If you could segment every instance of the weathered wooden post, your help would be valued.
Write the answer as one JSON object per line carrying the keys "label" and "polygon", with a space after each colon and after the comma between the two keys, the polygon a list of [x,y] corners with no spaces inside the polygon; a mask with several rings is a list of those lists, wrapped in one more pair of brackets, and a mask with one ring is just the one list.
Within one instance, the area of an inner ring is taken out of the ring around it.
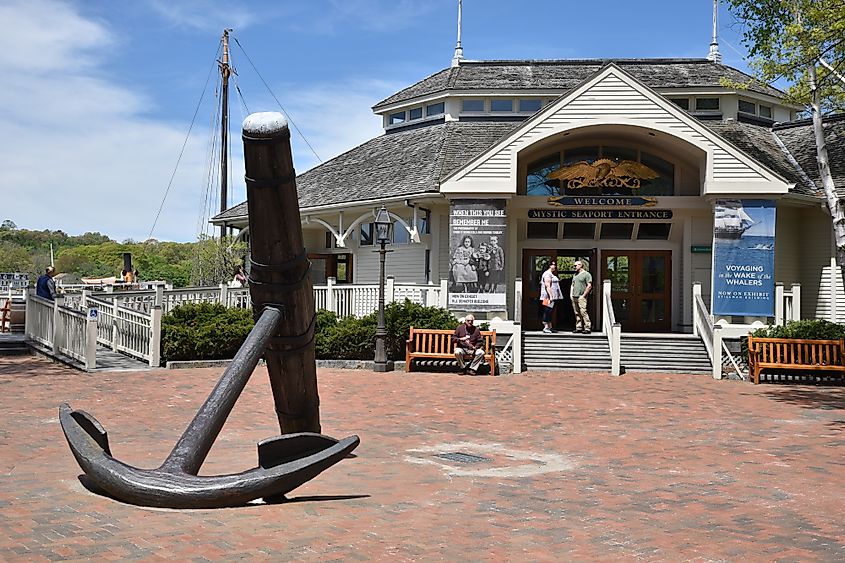
{"label": "weathered wooden post", "polygon": [[267,304],[282,310],[282,318],[274,338],[270,342],[264,355],[266,361],[281,433],[320,432],[319,399],[317,387],[314,336],[316,318],[312,282],[309,275],[310,267],[304,248],[288,125],[281,113],[266,112],[249,115],[243,123],[243,135],[250,236],[251,262],[249,284],[254,313],[257,317]]}

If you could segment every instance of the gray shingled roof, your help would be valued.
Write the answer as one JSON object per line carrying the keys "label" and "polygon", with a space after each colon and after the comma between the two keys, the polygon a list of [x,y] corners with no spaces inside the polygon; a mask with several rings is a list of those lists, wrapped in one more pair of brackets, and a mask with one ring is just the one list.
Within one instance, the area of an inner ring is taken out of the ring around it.
{"label": "gray shingled roof", "polygon": [[[297,181],[300,209],[313,207],[401,196],[438,193],[441,179],[474,158],[520,124],[512,122],[449,122],[441,124],[379,136],[298,176]],[[214,217],[214,222],[247,216],[247,206],[244,202]]]}
{"label": "gray shingled roof", "polygon": [[375,112],[387,105],[441,92],[476,90],[556,90],[562,94],[576,87],[612,62],[644,84],[654,89],[671,88],[720,87],[721,78],[743,83],[750,83],[749,90],[780,98],[784,96],[782,91],[758,82],[750,76],[736,69],[704,59],[589,59],[583,60],[464,61],[457,67],[442,70],[405,89],[396,93],[373,106]]}
{"label": "gray shingled roof", "polygon": [[817,195],[814,187],[807,184],[801,174],[789,160],[786,153],[775,138],[772,130],[767,127],[729,120],[731,121],[703,121],[702,123],[741,150],[788,181],[794,183],[793,192],[808,195]]}
{"label": "gray shingled roof", "polygon": [[[774,127],[774,132],[795,158],[809,177],[814,181],[819,191],[823,190],[818,169],[815,140],[811,120],[803,120],[785,124],[779,124]],[[839,197],[845,197],[845,114],[824,119],[825,137],[831,171]]]}

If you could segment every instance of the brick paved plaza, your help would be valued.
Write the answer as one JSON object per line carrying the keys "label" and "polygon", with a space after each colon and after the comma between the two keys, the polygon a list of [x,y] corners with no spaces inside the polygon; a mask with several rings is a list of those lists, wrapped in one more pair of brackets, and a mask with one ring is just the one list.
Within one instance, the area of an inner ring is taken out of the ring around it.
{"label": "brick paved plaza", "polygon": [[[78,483],[79,470],[68,449],[57,420],[57,407],[64,400],[95,415],[109,432],[113,455],[140,468],[159,465],[220,376],[219,369],[84,374],[32,358],[0,358],[0,560],[122,559],[233,560],[500,560],[523,561],[582,560],[844,560],[845,552],[845,390],[842,386],[754,385],[699,376],[631,374],[617,378],[595,373],[540,373],[492,378],[454,375],[319,371],[323,432],[338,438],[357,433],[362,441],[356,453],[289,495],[292,502],[230,509],[179,511],[134,507],[89,493]],[[257,369],[204,466],[202,474],[237,472],[256,465],[255,442],[278,433],[264,368]],[[469,464],[436,456],[460,452],[487,460]]]}

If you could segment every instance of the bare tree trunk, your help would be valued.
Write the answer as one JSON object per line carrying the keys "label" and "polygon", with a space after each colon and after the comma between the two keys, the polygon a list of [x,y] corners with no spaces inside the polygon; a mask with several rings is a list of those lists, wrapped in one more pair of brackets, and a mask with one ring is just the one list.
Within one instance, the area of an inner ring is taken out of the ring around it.
{"label": "bare tree trunk", "polygon": [[811,65],[808,69],[812,96],[811,104],[813,129],[816,145],[819,174],[831,217],[836,250],[835,255],[837,264],[843,277],[843,283],[845,283],[845,211],[842,200],[837,194],[829,163],[829,159],[826,144],[821,111],[820,92],[818,86],[815,66]]}

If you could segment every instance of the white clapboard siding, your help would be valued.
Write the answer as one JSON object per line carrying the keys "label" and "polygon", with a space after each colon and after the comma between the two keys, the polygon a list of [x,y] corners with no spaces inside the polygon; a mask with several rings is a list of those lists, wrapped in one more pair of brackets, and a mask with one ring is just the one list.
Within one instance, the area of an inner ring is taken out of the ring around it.
{"label": "white clapboard siding", "polygon": [[713,179],[718,180],[764,180],[759,172],[728,152],[694,127],[648,97],[615,74],[619,70],[615,69],[589,87],[577,97],[568,101],[527,129],[511,142],[486,158],[466,174],[465,179],[510,179],[515,151],[547,136],[550,132],[575,122],[611,116],[617,116],[636,121],[643,121],[646,127],[654,123],[678,132],[711,149],[713,154]]}
{"label": "white clapboard siding", "polygon": [[[386,255],[385,266],[385,276],[393,276],[397,283],[425,283],[425,244],[397,244],[395,245],[388,245],[387,250],[394,250]],[[358,248],[355,253],[354,262],[353,279],[356,284],[374,284],[379,282],[379,253],[375,251],[378,246]]]}

